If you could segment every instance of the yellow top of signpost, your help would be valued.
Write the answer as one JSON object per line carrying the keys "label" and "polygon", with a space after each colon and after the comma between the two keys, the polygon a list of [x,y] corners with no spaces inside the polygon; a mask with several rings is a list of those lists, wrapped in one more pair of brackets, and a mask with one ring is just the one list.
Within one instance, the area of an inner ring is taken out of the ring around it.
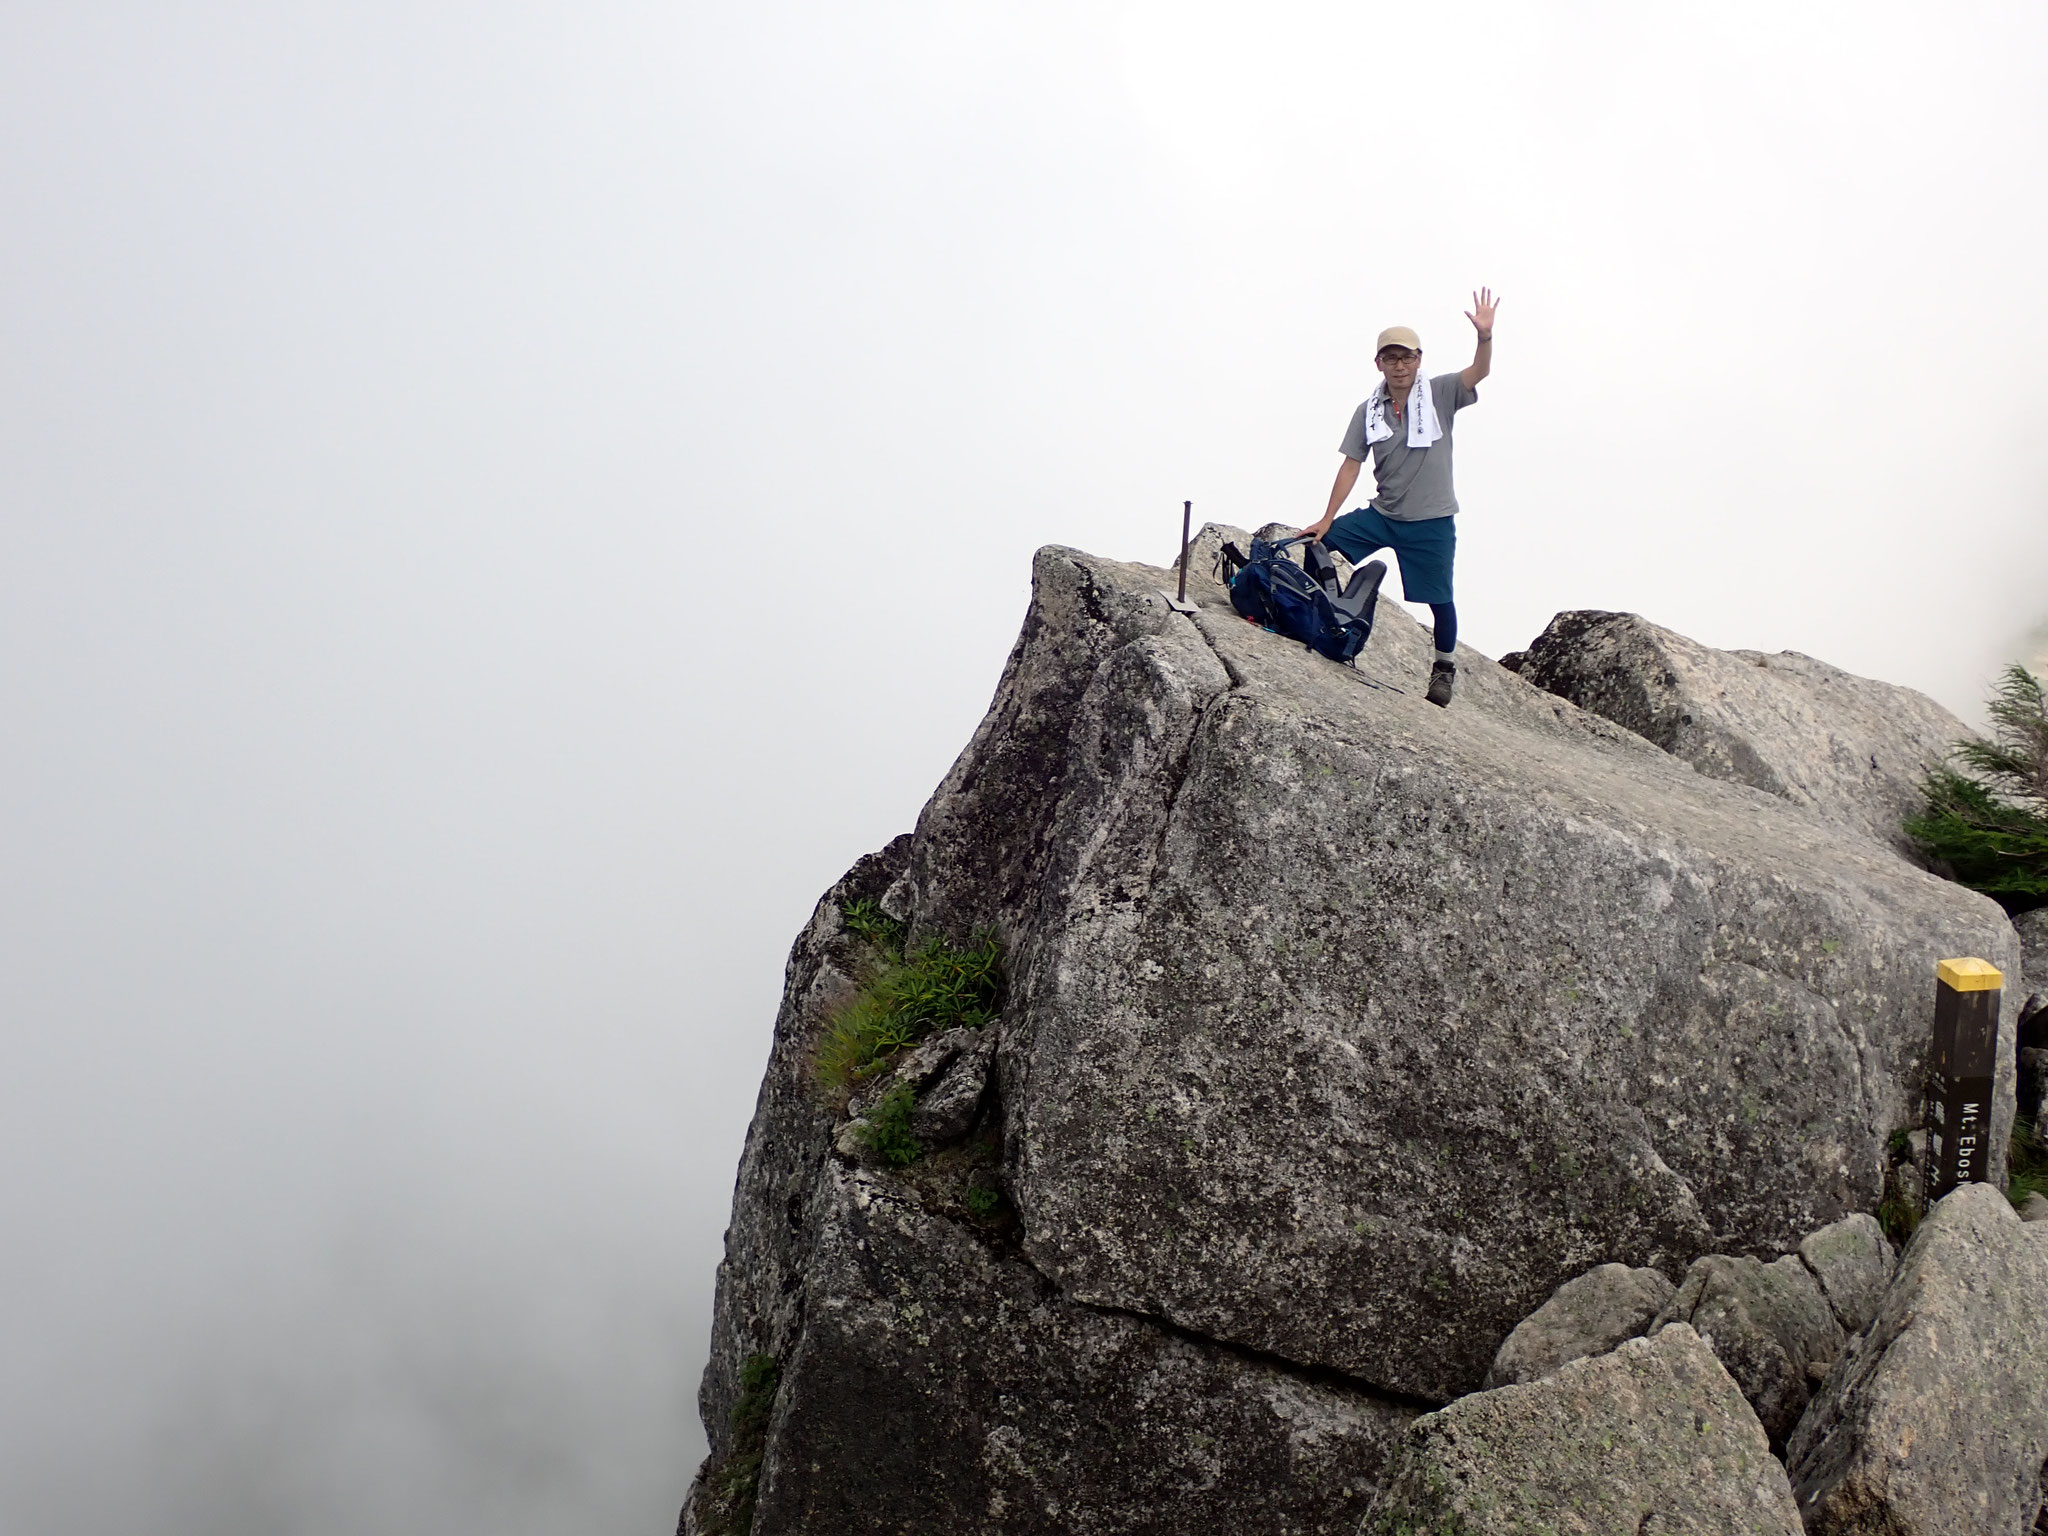
{"label": "yellow top of signpost", "polygon": [[1937,967],[1937,975],[1940,982],[1959,992],[1994,990],[2002,988],[2003,975],[1996,967],[1981,959],[1972,957],[1940,960]]}

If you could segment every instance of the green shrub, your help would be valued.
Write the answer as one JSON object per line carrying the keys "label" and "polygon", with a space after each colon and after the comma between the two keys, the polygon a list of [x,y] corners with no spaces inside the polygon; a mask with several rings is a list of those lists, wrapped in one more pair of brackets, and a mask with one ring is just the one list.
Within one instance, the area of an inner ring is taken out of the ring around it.
{"label": "green shrub", "polygon": [[779,1380],[779,1369],[773,1355],[755,1353],[742,1363],[738,1384],[741,1389],[731,1412],[731,1422],[737,1438],[760,1437],[765,1434]]}
{"label": "green shrub", "polygon": [[1909,1166],[1918,1172],[1910,1133],[1901,1127],[1891,1132],[1886,1143],[1887,1160],[1881,1201],[1874,1213],[1885,1235],[1895,1247],[1902,1248],[1916,1229],[1922,1214],[1917,1202],[1908,1198],[1902,1184],[1902,1174]]}
{"label": "green shrub", "polygon": [[2015,912],[2048,903],[2048,702],[2041,679],[2017,663],[2003,672],[1988,708],[1993,727],[1992,739],[1958,742],[1949,754],[1966,772],[1942,767],[1922,781],[1928,809],[1904,823],[1907,834],[1931,857],[1945,862],[1959,882],[1993,897]]}
{"label": "green shrub", "polygon": [[905,926],[883,912],[878,902],[869,898],[862,898],[846,904],[843,910],[844,926],[848,932],[886,956],[900,959]]}
{"label": "green shrub", "polygon": [[970,1213],[978,1220],[986,1221],[995,1215],[1002,1205],[1003,1197],[999,1189],[977,1182],[970,1185],[965,1192],[964,1201]]}
{"label": "green shrub", "polygon": [[[902,1050],[945,1028],[984,1025],[998,1014],[1004,987],[1001,946],[992,932],[978,932],[963,949],[934,937],[907,953],[889,949],[879,940],[869,940],[874,963],[855,996],[830,1017],[813,1058],[818,1081],[829,1094],[845,1094],[876,1075]],[[847,926],[854,926],[850,906]]]}
{"label": "green shrub", "polygon": [[1896,1195],[1890,1195],[1877,1206],[1875,1217],[1886,1237],[1895,1248],[1902,1248],[1911,1238],[1921,1219],[1919,1210],[1906,1200]]}
{"label": "green shrub", "polygon": [[738,1380],[739,1392],[730,1415],[734,1441],[726,1456],[706,1475],[706,1497],[700,1506],[700,1527],[707,1536],[747,1536],[753,1525],[767,1428],[779,1379],[778,1365],[771,1355],[755,1354],[742,1363]]}
{"label": "green shrub", "polygon": [[2009,1169],[2008,1198],[2016,1207],[2024,1203],[2029,1195],[2038,1192],[2048,1197],[2048,1143],[2044,1143],[2034,1123],[2024,1116],[2016,1116],[2009,1145]]}
{"label": "green shrub", "polygon": [[910,1121],[914,1106],[914,1095],[908,1084],[900,1082],[864,1115],[866,1123],[861,1132],[864,1143],[878,1156],[893,1166],[904,1167],[916,1161],[925,1150],[910,1131]]}

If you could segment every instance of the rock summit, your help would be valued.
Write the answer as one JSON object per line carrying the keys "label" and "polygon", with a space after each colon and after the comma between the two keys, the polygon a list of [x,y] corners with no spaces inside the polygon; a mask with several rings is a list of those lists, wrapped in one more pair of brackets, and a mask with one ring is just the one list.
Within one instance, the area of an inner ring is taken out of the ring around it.
{"label": "rock summit", "polygon": [[[1424,703],[1428,636],[1389,600],[1359,669],[1330,662],[1240,620],[1198,565],[1184,616],[1161,597],[1171,572],[1050,547],[1036,557],[1032,600],[988,714],[908,835],[861,861],[822,899],[792,952],[769,1064],[740,1169],[701,1404],[713,1449],[683,1514],[685,1532],[1195,1532],[1353,1532],[1521,1426],[1583,1418],[1574,1398],[1619,1391],[1655,1404],[1700,1391],[1713,1479],[1699,1509],[1747,1508],[1758,1531],[1797,1528],[1783,1469],[1772,1456],[1837,1358],[1877,1305],[1849,1257],[1824,1273],[1794,1256],[1808,1238],[1878,1208],[1893,1135],[1918,1123],[1937,960],[1973,954],[2013,971],[2019,942],[1998,906],[1902,858],[1863,783],[1706,772],[1675,750],[1461,647],[1459,697],[1448,711]],[[848,910],[887,913],[908,945],[993,931],[1007,960],[1000,1019],[948,1041],[902,1085],[920,1155],[900,1164],[873,1153],[872,1101],[820,1088],[818,1044],[873,969]],[[1612,1449],[1619,1509],[1652,1518],[1677,1418]],[[1879,685],[1828,672],[1798,730],[1835,695],[1853,698],[1856,730],[1877,730]],[[1994,1128],[2001,1145],[2013,1111],[2016,990],[2007,989]],[[1757,761],[1812,761],[1747,702]],[[1738,1323],[1766,1341],[1731,1367],[1700,1339]],[[1516,1330],[1569,1281],[1612,1265],[1543,1328]],[[1552,1467],[1543,1477],[1583,1492],[1590,1473]]]}

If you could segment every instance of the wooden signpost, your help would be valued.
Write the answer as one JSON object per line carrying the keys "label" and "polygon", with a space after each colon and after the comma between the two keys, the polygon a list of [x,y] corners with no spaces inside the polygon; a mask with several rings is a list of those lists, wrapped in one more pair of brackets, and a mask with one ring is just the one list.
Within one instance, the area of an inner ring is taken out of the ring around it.
{"label": "wooden signpost", "polygon": [[1929,1198],[1936,1201],[1962,1184],[1988,1180],[1992,1154],[1991,1114],[2003,973],[1980,958],[1945,959],[1938,963],[1933,1049],[1929,1064],[1927,1114],[1929,1137]]}

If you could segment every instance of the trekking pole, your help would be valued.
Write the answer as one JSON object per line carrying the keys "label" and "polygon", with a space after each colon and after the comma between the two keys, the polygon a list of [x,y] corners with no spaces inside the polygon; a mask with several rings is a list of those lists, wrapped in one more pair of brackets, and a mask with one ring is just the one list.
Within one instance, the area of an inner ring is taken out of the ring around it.
{"label": "trekking pole", "polygon": [[1187,566],[1189,550],[1192,500],[1184,502],[1182,543],[1179,561],[1178,594],[1172,594],[1161,588],[1160,595],[1174,611],[1191,615],[1195,612],[1194,606],[1186,601]]}
{"label": "trekking pole", "polygon": [[1179,567],[1178,600],[1183,604],[1186,600],[1187,567],[1191,520],[1191,500],[1184,501],[1183,534]]}

